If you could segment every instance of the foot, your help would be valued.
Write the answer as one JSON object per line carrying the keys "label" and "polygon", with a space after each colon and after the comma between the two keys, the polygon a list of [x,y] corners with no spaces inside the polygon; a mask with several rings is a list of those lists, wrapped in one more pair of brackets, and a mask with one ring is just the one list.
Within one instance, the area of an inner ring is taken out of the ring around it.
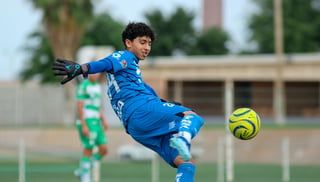
{"label": "foot", "polygon": [[74,170],[74,174],[75,176],[80,178],[82,171],[79,167],[78,169]]}
{"label": "foot", "polygon": [[78,178],[80,182],[91,182],[91,177],[89,172],[85,172],[85,171],[79,168],[78,170],[77,168],[74,172],[74,175]]}
{"label": "foot", "polygon": [[189,148],[187,142],[183,139],[179,137],[172,137],[170,140],[170,146],[178,150],[178,152],[181,158],[185,161],[189,161],[191,158],[191,156]]}
{"label": "foot", "polygon": [[75,170],[74,171],[74,175],[78,178],[80,182],[90,182],[90,177],[89,173],[84,172],[84,170],[80,168],[79,168]]}

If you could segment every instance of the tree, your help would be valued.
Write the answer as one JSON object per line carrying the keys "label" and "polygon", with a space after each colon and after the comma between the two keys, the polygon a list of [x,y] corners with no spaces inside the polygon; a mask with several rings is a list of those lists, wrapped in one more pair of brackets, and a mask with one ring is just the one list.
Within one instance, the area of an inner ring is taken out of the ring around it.
{"label": "tree", "polygon": [[229,39],[229,35],[224,31],[219,28],[213,27],[203,32],[196,38],[195,44],[194,44],[189,51],[190,56],[191,55],[216,55],[227,54],[228,52],[228,48],[226,47],[226,43]]}
{"label": "tree", "polygon": [[168,56],[172,55],[173,51],[178,50],[184,52],[188,50],[194,40],[194,36],[195,32],[194,28],[192,24],[194,17],[193,13],[188,13],[182,8],[177,8],[175,12],[166,19],[160,10],[156,10],[152,12],[144,14],[149,23],[153,28],[159,38],[154,42],[151,54],[153,56]]}
{"label": "tree", "polygon": [[[24,81],[30,80],[36,78],[42,83],[54,83],[60,80],[52,74],[51,67],[47,65],[52,65],[54,58],[53,51],[49,43],[48,39],[44,31],[39,30],[34,32],[29,36],[28,41],[32,43],[27,45],[25,50],[29,53],[30,57],[26,57],[28,65],[21,71],[20,76],[21,80]],[[121,32],[124,26],[123,24],[115,20],[108,14],[105,13],[94,16],[91,22],[87,26],[84,34],[81,40],[81,46],[88,45],[110,45],[118,49],[122,49],[123,47],[121,36]],[[36,42],[36,44],[33,43]]]}
{"label": "tree", "polygon": [[41,9],[43,12],[43,22],[45,30],[46,36],[48,37],[49,43],[54,53],[55,57],[61,57],[74,60],[76,53],[77,49],[79,48],[81,39],[84,33],[86,26],[91,19],[93,14],[93,6],[91,0],[79,0],[75,1],[71,0],[62,0],[58,1],[52,0],[31,0],[31,1],[35,7]]}
{"label": "tree", "polygon": [[225,54],[229,52],[225,45],[229,38],[228,34],[224,31],[218,28],[213,27],[207,31],[201,32],[197,32],[193,26],[194,14],[186,12],[183,8],[177,8],[177,10],[171,15],[166,18],[161,12],[160,10],[156,10],[145,15],[146,18],[150,24],[154,29],[156,33],[159,38],[154,42],[153,47],[151,53],[152,56],[168,56],[173,55],[175,51],[181,52],[188,55],[203,55]]}
{"label": "tree", "polygon": [[[315,0],[306,0],[302,1],[298,0],[283,0],[283,7],[284,51],[288,53],[299,52],[311,52],[318,51],[320,46],[320,37],[319,33],[320,27],[320,5],[319,1]],[[274,16],[273,1],[267,0],[261,0],[257,1],[251,1],[259,7],[259,11],[251,16],[249,23],[249,28],[253,35],[250,37],[250,41],[256,42],[258,46],[256,52],[261,53],[274,53],[274,25],[273,20]]]}
{"label": "tree", "polygon": [[82,40],[82,44],[80,45],[110,45],[114,47],[115,49],[120,50],[118,49],[123,49],[124,45],[122,44],[122,40],[121,35],[124,25],[120,22],[113,19],[109,14],[105,13],[95,16],[93,19],[89,24]]}
{"label": "tree", "polygon": [[54,56],[48,40],[46,36],[45,36],[43,32],[38,31],[31,34],[28,38],[29,42],[36,42],[36,44],[31,44],[26,46],[25,51],[31,53],[26,65],[20,74],[22,81],[32,80],[35,76],[39,79],[40,83],[48,83],[57,82],[58,78],[53,75],[52,72],[51,67],[47,65],[52,65],[52,61],[54,60]]}
{"label": "tree", "polygon": [[[67,59],[75,60],[76,51],[79,48],[81,39],[84,33],[86,26],[91,19],[93,14],[93,6],[91,0],[58,0],[60,1],[52,0],[31,0],[31,1],[35,7],[41,9],[43,13],[43,17],[42,17],[44,28],[44,32],[48,40],[50,46],[55,57],[61,57]],[[65,115],[65,120],[70,124],[74,119],[74,105],[73,101],[74,89],[74,85],[69,83],[66,87],[66,91],[65,93],[67,104],[67,109]]]}

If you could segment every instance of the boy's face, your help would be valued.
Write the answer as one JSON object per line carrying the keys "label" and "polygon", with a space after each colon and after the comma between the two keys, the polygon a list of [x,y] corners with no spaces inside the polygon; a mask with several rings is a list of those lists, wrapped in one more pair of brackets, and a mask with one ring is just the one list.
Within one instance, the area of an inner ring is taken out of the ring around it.
{"label": "boy's face", "polygon": [[151,50],[151,42],[152,44],[151,38],[146,36],[141,36],[143,37],[137,37],[131,41],[132,40],[126,39],[126,41],[125,42],[127,50],[128,50],[134,53],[139,59],[140,60],[144,60],[149,54]]}
{"label": "boy's face", "polygon": [[95,73],[97,74],[90,74],[89,76],[89,80],[92,82],[97,82],[100,78],[101,74],[99,73]]}

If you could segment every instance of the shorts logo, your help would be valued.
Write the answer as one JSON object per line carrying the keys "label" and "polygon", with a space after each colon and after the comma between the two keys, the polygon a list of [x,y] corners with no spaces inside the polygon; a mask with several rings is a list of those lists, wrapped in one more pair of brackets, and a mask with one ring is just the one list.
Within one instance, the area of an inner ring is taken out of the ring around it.
{"label": "shorts logo", "polygon": [[163,103],[163,106],[168,107],[174,107],[175,105],[171,103]]}
{"label": "shorts logo", "polygon": [[170,122],[169,125],[169,130],[175,127],[176,125],[174,120]]}

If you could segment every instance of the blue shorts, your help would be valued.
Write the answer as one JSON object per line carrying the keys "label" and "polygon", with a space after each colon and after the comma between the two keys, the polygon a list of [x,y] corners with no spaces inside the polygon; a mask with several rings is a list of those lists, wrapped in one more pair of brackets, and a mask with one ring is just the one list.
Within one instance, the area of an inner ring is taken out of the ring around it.
{"label": "blue shorts", "polygon": [[173,162],[178,155],[178,151],[169,145],[169,140],[172,136],[172,135],[177,133],[179,128],[182,117],[181,113],[187,111],[192,110],[186,107],[166,102],[162,102],[159,100],[152,100],[137,109],[130,117],[127,122],[127,132],[138,142],[156,152],[169,164],[174,167],[176,167]]}

